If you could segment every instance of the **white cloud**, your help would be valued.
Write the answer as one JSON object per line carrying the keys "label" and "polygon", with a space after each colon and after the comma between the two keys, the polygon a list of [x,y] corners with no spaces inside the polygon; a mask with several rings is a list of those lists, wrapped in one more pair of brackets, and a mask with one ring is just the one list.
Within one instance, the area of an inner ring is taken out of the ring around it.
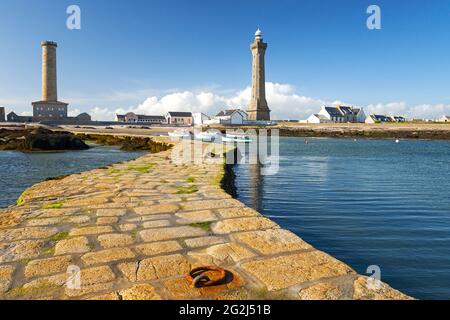
{"label": "white cloud", "polygon": [[[134,107],[116,109],[115,113],[124,113],[132,111],[136,113],[152,115],[162,115],[170,111],[181,111],[202,112],[212,116],[221,110],[228,108],[236,108],[247,109],[251,95],[251,87],[245,89],[226,96],[217,94],[213,92],[195,92],[189,91],[169,93],[159,98],[155,96],[148,97],[144,102]],[[266,94],[269,106],[272,111],[272,117],[275,119],[299,119],[309,116],[312,112],[317,112],[321,105],[328,102],[303,96],[296,94],[294,89],[291,85],[267,82],[266,87]],[[94,108],[91,112],[94,119],[106,119],[110,120],[114,118],[114,112],[106,108]]]}
{"label": "white cloud", "polygon": [[[202,112],[209,115],[215,115],[218,111],[228,108],[240,108],[246,110],[251,96],[251,88],[247,87],[242,89],[226,90],[217,85],[211,85],[200,89],[185,91],[176,89],[166,90],[154,90],[146,89],[105,93],[86,97],[80,94],[71,94],[69,98],[62,100],[69,102],[69,115],[74,116],[85,111],[91,114],[94,120],[114,120],[116,112],[121,114],[131,111],[142,114],[153,115],[163,115],[169,111],[181,111]],[[271,110],[273,119],[305,119],[313,113],[317,113],[322,105],[351,104],[351,102],[333,101],[328,101],[321,99],[302,95],[296,91],[295,87],[289,84],[267,82],[266,87],[266,94],[268,103]],[[450,115],[450,105],[436,104],[409,105],[405,102],[397,102],[364,104],[357,107],[364,107],[366,114],[376,113],[377,114],[402,115],[412,118],[440,118],[443,114]],[[30,115],[28,104],[24,99],[22,108],[15,108],[18,113]],[[0,98],[0,105],[6,105],[17,100]]]}
{"label": "white cloud", "polygon": [[401,115],[411,119],[415,118],[422,119],[436,119],[440,118],[444,115],[450,115],[450,105],[440,104],[425,104],[413,106],[409,106],[404,102],[392,102],[394,103],[381,104],[383,103],[375,104],[371,104],[366,107],[367,113],[383,114],[392,115]]}
{"label": "white cloud", "polygon": [[80,109],[73,109],[69,108],[68,112],[68,116],[70,117],[74,117],[79,115],[81,113]]}
{"label": "white cloud", "polygon": [[115,120],[115,112],[106,108],[94,107],[89,113],[91,116],[92,120],[97,121]]}

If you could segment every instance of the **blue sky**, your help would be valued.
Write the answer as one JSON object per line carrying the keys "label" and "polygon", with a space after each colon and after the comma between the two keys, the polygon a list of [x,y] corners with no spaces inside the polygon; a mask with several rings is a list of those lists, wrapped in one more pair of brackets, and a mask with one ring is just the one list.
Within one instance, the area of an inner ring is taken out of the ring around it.
{"label": "blue sky", "polygon": [[[89,111],[99,118],[111,118],[115,112],[131,110],[153,114],[183,108],[213,113],[219,108],[245,106],[251,77],[251,58],[249,46],[258,25],[262,30],[269,45],[266,60],[269,103],[276,118],[303,118],[323,104],[339,101],[365,107],[374,112],[400,113],[418,117],[435,117],[450,112],[450,1],[400,0],[391,1],[366,0],[280,0],[276,1],[230,0],[226,1],[202,0],[135,0],[127,1],[1,0],[0,5],[0,104],[21,113],[31,112],[30,102],[40,98],[40,40],[53,40],[59,43],[58,54],[59,96],[74,112]],[[80,5],[82,15],[82,30],[67,30],[66,25],[66,8],[72,4]],[[372,4],[380,5],[382,15],[382,30],[370,30],[366,28],[367,7]]]}

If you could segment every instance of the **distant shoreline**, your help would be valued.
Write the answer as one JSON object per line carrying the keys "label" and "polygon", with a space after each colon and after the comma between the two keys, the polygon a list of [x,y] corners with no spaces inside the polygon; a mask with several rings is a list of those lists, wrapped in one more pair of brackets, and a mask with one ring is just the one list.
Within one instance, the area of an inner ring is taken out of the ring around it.
{"label": "distant shoreline", "polygon": [[[189,130],[201,130],[214,129],[222,131],[233,130],[268,129],[266,130],[279,129],[280,136],[289,137],[317,137],[340,138],[379,139],[401,139],[424,140],[450,140],[450,123],[426,123],[364,124],[351,123],[331,124],[305,124],[290,122],[284,122],[274,126],[259,127],[257,126],[231,126],[215,125],[201,128],[187,127],[182,127]],[[169,132],[176,130],[178,127],[172,127],[150,126],[147,128],[129,128],[119,124],[112,129],[107,129],[101,126],[89,128],[77,128],[73,126],[63,126],[59,129],[53,127],[52,130],[62,130],[69,131],[75,134],[101,134],[131,136],[144,137],[156,137]]]}
{"label": "distant shoreline", "polygon": [[[274,129],[280,130],[280,136],[289,137],[318,137],[341,138],[385,139],[442,140],[450,140],[450,124],[425,124],[421,123],[417,124],[412,123],[398,124],[356,124],[352,123],[346,124],[309,124],[289,123],[281,123],[276,126],[264,128],[269,130]],[[216,126],[211,128],[222,130],[239,129],[243,130],[256,129],[261,129],[261,127],[247,126],[236,126],[232,127]]]}

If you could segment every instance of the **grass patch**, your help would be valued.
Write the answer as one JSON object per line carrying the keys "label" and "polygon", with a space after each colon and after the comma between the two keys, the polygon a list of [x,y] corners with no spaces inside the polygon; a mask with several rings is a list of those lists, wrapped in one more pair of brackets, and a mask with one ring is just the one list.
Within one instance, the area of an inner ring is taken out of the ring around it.
{"label": "grass patch", "polygon": [[191,194],[195,193],[199,191],[198,187],[195,185],[191,185],[187,186],[177,186],[178,192],[177,190],[176,194]]}
{"label": "grass patch", "polygon": [[189,183],[193,183],[197,180],[193,177],[191,176],[189,177],[185,180]]}
{"label": "grass patch", "polygon": [[119,169],[109,169],[109,174],[117,174],[121,173],[121,170]]}
{"label": "grass patch", "polygon": [[18,261],[20,262],[19,263],[24,266],[28,264],[31,260],[32,259],[22,259]]}
{"label": "grass patch", "polygon": [[44,255],[54,255],[55,253],[55,248],[48,248],[50,249],[45,249],[43,252]]}
{"label": "grass patch", "polygon": [[42,206],[42,209],[60,209],[62,208],[64,204],[61,202],[56,202],[54,203],[46,204]]}
{"label": "grass patch", "polygon": [[259,300],[260,299],[265,299],[268,293],[267,289],[262,287],[261,287],[257,289],[256,288],[255,293]]}
{"label": "grass patch", "polygon": [[213,222],[198,222],[200,223],[195,223],[189,224],[189,226],[202,229],[206,231],[211,231],[211,226]]}
{"label": "grass patch", "polygon": [[69,233],[67,232],[60,232],[56,234],[49,238],[49,240],[54,241],[59,241],[64,240],[69,238]]}
{"label": "grass patch", "polygon": [[160,183],[165,184],[169,183],[170,182],[164,179],[162,179],[161,178]]}
{"label": "grass patch", "polygon": [[140,166],[132,166],[134,165],[128,166],[127,170],[132,171],[137,171],[143,173],[148,173],[157,165],[154,163],[149,163],[151,164]]}
{"label": "grass patch", "polygon": [[44,281],[43,281],[38,285],[34,287],[26,288],[22,286],[14,288],[10,291],[10,294],[14,296],[22,296],[33,293],[33,292],[60,288],[60,286]]}
{"label": "grass patch", "polygon": [[28,194],[28,192],[26,189],[20,196],[17,201],[18,202],[16,202],[18,206],[21,206],[25,204],[25,196],[29,195]]}
{"label": "grass patch", "polygon": [[224,176],[224,173],[223,172],[219,174],[214,177],[211,183],[211,185],[216,186],[221,186],[222,181]]}

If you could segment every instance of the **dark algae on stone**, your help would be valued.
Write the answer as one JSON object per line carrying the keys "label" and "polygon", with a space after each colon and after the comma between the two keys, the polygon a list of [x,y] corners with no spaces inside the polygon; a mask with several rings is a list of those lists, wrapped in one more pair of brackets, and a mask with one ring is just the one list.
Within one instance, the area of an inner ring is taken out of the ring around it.
{"label": "dark algae on stone", "polygon": [[153,153],[156,153],[170,149],[172,145],[161,142],[158,142],[148,137],[126,136],[103,135],[99,134],[78,134],[77,136],[83,140],[87,142],[91,142],[103,145],[116,145],[120,146],[121,150],[128,151],[145,151]]}
{"label": "dark algae on stone", "polygon": [[71,150],[84,150],[89,149],[89,146],[81,139],[70,132],[49,130],[41,127],[36,128],[8,130],[10,129],[0,129],[0,150],[13,150],[27,152],[58,151]]}

